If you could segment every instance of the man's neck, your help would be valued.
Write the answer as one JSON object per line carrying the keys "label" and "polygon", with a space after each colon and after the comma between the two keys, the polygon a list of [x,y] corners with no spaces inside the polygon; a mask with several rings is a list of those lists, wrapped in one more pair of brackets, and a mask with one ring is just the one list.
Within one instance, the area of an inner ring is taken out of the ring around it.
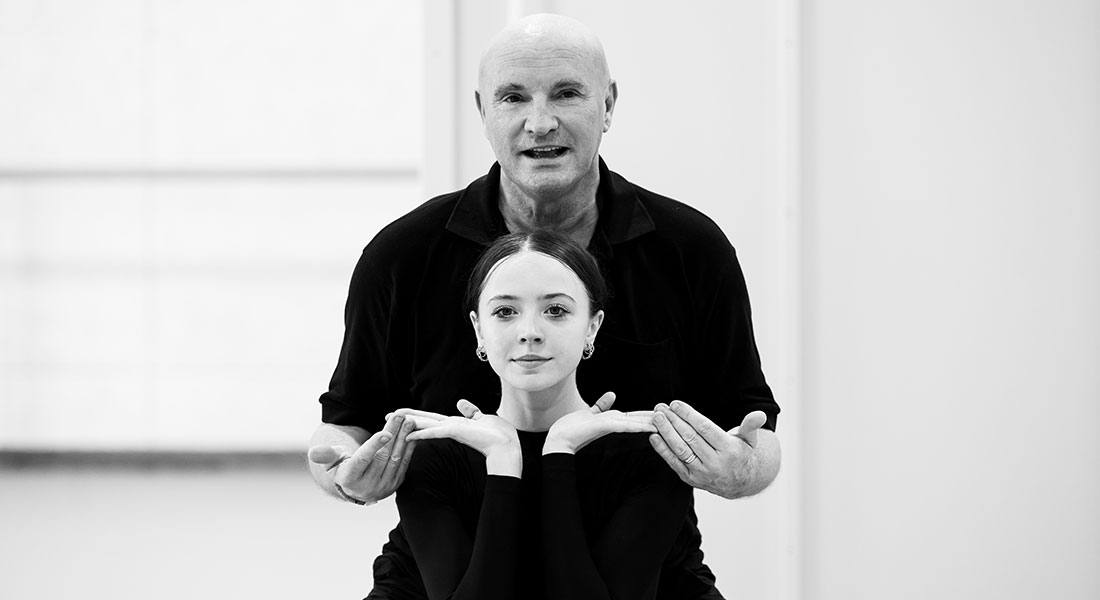
{"label": "man's neck", "polygon": [[595,181],[583,184],[576,189],[560,196],[532,197],[502,178],[500,189],[499,207],[509,232],[523,232],[541,229],[552,230],[566,235],[586,248],[595,232],[598,216],[595,196],[598,183],[598,176]]}

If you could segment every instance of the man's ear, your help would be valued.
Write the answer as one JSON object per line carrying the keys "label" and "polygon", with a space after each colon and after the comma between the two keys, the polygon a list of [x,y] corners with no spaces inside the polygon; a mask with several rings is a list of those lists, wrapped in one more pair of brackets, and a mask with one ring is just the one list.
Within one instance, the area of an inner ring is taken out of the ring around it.
{"label": "man's ear", "polygon": [[484,110],[482,104],[479,91],[475,89],[474,92],[474,96],[475,104],[479,113],[481,119],[484,123],[485,115]]}
{"label": "man's ear", "polygon": [[616,105],[618,96],[617,83],[612,79],[609,84],[607,94],[604,100],[605,107],[605,111],[603,129],[605,133],[609,130],[611,126],[614,109]]}

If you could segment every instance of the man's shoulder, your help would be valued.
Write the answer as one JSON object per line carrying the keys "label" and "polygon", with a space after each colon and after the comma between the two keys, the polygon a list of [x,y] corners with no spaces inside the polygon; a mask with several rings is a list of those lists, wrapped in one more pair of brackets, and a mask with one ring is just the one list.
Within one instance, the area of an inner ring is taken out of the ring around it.
{"label": "man's shoulder", "polygon": [[459,190],[431,198],[404,215],[398,218],[381,229],[366,247],[380,250],[392,246],[396,246],[402,249],[422,243],[426,237],[442,235],[446,229],[446,225],[462,192]]}
{"label": "man's shoulder", "polygon": [[448,230],[448,224],[465,190],[460,190],[433,197],[382,228],[363,249],[361,261],[387,271],[405,271],[404,266],[412,266],[416,269],[425,268],[426,262],[449,256],[466,243],[461,237]]}
{"label": "man's shoulder", "polygon": [[709,216],[696,208],[682,201],[652,191],[629,181],[620,175],[612,173],[616,180],[616,189],[627,190],[633,194],[654,225],[654,238],[685,250],[694,249],[704,252],[712,252],[717,249],[731,248],[731,244],[724,232]]}

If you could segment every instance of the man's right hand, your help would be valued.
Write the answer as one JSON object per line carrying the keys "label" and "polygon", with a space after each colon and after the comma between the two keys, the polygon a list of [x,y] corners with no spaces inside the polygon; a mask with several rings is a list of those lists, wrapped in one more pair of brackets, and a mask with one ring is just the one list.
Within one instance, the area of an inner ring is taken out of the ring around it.
{"label": "man's right hand", "polygon": [[348,496],[368,503],[374,503],[394,493],[404,479],[416,442],[406,440],[407,435],[415,428],[415,424],[401,415],[394,415],[387,419],[385,427],[373,435],[357,448],[335,445],[317,445],[310,448],[308,454],[309,461],[325,469]]}

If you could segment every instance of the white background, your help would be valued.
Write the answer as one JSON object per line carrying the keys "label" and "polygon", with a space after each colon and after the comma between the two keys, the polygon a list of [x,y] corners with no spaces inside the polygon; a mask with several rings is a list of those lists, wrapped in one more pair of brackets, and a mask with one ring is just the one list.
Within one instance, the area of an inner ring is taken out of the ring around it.
{"label": "white background", "polygon": [[[488,38],[512,16],[548,9],[588,22],[602,39],[622,96],[602,153],[612,168],[645,187],[690,203],[713,217],[733,240],[747,274],[764,368],[780,400],[784,468],[774,488],[749,501],[698,500],[708,558],[730,598],[1094,598],[1100,595],[1100,368],[1100,5],[1087,0],[748,2],[369,2],[104,0],[96,3],[0,0],[0,449],[300,451],[320,414],[315,402],[336,363],[346,282],[359,251],[380,226],[424,200],[483,174],[492,159],[471,102],[477,59]],[[325,520],[285,545],[330,544],[332,560],[365,569],[385,533],[325,535]],[[38,480],[0,475],[0,507],[9,515],[31,491],[67,492]],[[63,531],[44,522],[24,523],[27,538],[76,536],[82,518]],[[255,555],[241,549],[242,564],[262,574]],[[234,569],[199,569],[228,583]],[[247,490],[223,507],[245,511]],[[297,532],[293,503],[282,528]],[[343,505],[319,504],[345,518]]]}

